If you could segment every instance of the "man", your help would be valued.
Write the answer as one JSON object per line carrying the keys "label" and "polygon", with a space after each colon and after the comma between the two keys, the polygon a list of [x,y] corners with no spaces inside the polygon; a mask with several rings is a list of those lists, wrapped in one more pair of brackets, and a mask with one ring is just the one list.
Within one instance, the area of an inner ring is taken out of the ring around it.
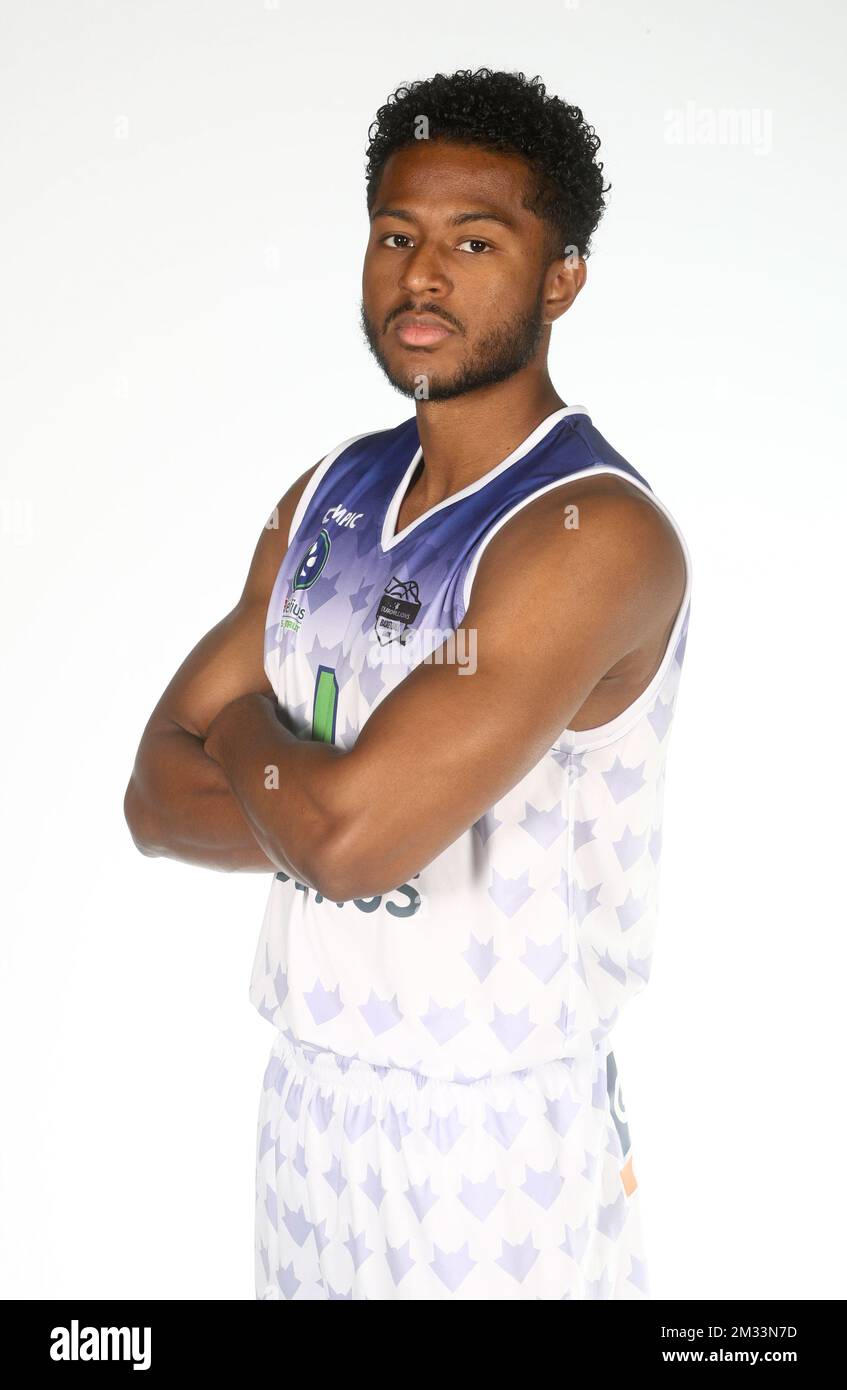
{"label": "man", "polygon": [[401,87],[370,129],[362,322],[369,346],[395,388],[416,402],[412,419],[344,441],[290,487],[259,540],[239,604],[199,642],[166,689],[145,730],[126,797],[126,816],[139,849],[213,868],[273,873],[249,996],[276,1032],[264,1081],[257,1131],[256,1298],[486,1299],[641,1298],[649,1293],[638,1193],[610,1034],[623,1006],[647,981],[653,948],[664,763],[688,620],[692,568],[682,533],[644,479],[602,438],[583,406],[563,403],[547,373],[550,330],[579,294],[604,195],[597,139],[578,109],[548,95],[538,79],[483,69]]}

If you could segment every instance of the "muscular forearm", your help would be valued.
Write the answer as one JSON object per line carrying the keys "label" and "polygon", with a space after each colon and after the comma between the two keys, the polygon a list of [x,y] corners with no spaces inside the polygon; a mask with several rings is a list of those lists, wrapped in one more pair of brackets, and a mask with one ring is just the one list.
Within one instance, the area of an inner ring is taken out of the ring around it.
{"label": "muscular forearm", "polygon": [[276,866],[284,869],[288,860],[305,868],[297,876],[333,899],[335,821],[332,788],[337,783],[339,764],[348,755],[329,743],[299,739],[279,722],[273,702],[263,695],[248,695],[232,701],[212,722],[205,741],[205,751],[221,768],[259,843]]}
{"label": "muscular forearm", "polygon": [[274,873],[280,867],[293,878],[301,877],[290,864],[273,862],[262,849],[221,767],[205,754],[202,740],[175,726],[173,730],[155,735],[156,746],[140,753],[125,798],[125,814],[137,846],[145,855],[170,857],[193,865],[227,871]]}

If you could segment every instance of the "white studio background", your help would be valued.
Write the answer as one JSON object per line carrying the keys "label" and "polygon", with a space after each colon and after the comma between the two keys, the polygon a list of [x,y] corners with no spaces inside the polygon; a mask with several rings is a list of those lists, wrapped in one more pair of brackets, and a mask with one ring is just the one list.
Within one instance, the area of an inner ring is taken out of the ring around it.
{"label": "white studio background", "polygon": [[843,556],[843,265],[844,13],[834,0],[692,3],[430,3],[423,13],[384,3],[293,7],[280,0],[166,0],[2,6],[0,198],[2,338],[2,892],[0,1296],[253,1299],[254,1144],[261,1081],[273,1034],[246,997],[269,879],[205,871],[136,853],[122,817],[123,794],[146,717],[187,650],[236,602],[261,526],[289,482],[345,437],[408,419],[414,404],[391,391],[358,331],[367,126],[399,82],[480,65],[541,74],[550,91],[581,106],[599,134],[611,193],[580,300],[554,331],[550,370],[564,400],[585,404],[599,430],[645,475],[684,529],[696,566],[691,625],[668,766],[659,937],[651,980],[614,1035],[643,1201],[655,1298],[844,1298],[842,1170],[843,804],[838,657]]}

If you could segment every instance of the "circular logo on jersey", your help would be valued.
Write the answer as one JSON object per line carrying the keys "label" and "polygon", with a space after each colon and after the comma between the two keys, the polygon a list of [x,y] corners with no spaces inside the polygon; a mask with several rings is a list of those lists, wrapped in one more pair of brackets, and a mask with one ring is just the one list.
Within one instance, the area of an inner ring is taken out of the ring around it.
{"label": "circular logo on jersey", "polygon": [[331,544],[330,534],[322,527],[317,537],[310,547],[299,566],[293,584],[293,590],[300,590],[309,588],[317,581],[325,566],[329,555]]}

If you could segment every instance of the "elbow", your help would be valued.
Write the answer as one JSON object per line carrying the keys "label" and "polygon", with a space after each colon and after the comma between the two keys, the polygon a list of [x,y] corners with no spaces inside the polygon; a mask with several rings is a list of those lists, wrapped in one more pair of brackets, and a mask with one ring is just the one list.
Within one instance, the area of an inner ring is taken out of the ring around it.
{"label": "elbow", "polygon": [[156,842],[149,815],[138,794],[134,779],[131,778],[124,797],[123,808],[124,818],[136,849],[142,854],[148,857],[157,857],[161,852],[161,848]]}
{"label": "elbow", "polygon": [[359,871],[348,870],[343,866],[335,864],[329,866],[323,861],[308,871],[307,878],[315,891],[331,902],[342,903],[358,899],[371,899],[386,889],[377,890],[373,885],[373,879]]}
{"label": "elbow", "polygon": [[385,853],[380,853],[381,839],[378,832],[373,833],[364,826],[365,817],[357,817],[357,824],[345,830],[336,826],[318,841],[319,847],[313,854],[304,856],[304,872],[310,884],[325,898],[334,902],[346,902],[356,899],[369,900],[392,891],[401,881],[403,874],[398,875]]}
{"label": "elbow", "polygon": [[291,855],[280,846],[275,844],[264,846],[266,854],[277,867],[297,882],[309,888],[322,897],[335,902],[343,902],[359,895],[358,888],[354,890],[346,869],[335,856],[324,849],[319,849],[315,853]]}

